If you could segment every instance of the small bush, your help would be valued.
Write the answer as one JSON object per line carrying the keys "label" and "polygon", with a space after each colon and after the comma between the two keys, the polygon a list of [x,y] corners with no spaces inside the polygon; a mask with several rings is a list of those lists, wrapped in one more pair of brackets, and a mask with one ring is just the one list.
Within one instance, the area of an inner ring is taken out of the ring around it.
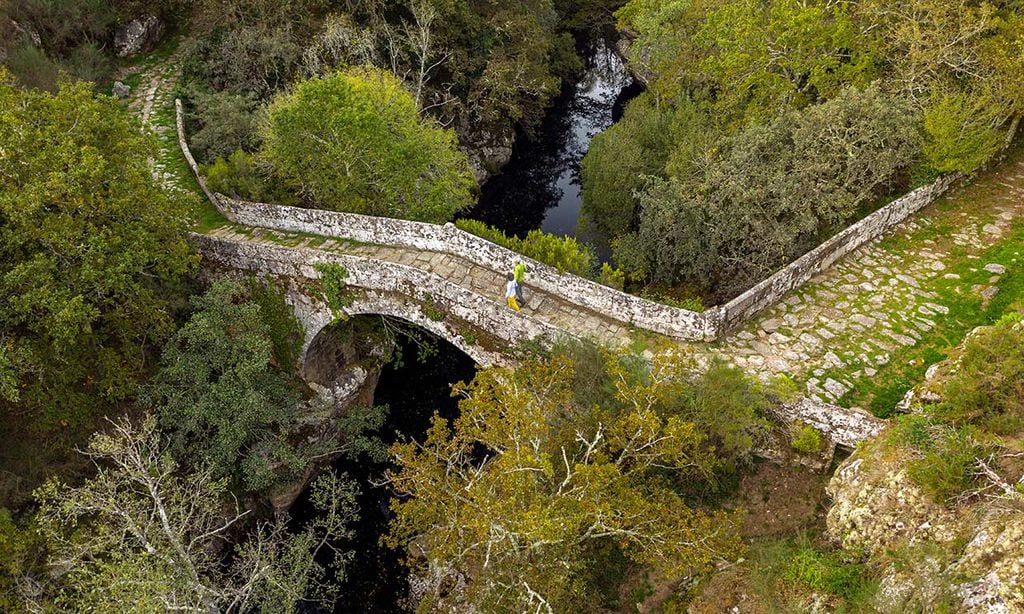
{"label": "small bush", "polygon": [[217,158],[213,164],[202,167],[202,171],[206,178],[207,185],[212,191],[236,198],[255,200],[260,200],[264,191],[263,186],[264,179],[257,169],[253,156],[241,150],[236,150],[226,158]]}
{"label": "small bush", "polygon": [[619,290],[623,290],[625,283],[625,273],[621,270],[617,268],[613,268],[608,262],[602,263],[599,280],[602,284]]}
{"label": "small bush", "polygon": [[1024,431],[1024,329],[1013,316],[970,338],[964,345],[958,368],[946,381],[941,392],[942,402],[928,411],[938,419],[956,425],[975,425],[996,435],[1012,435]]}
{"label": "small bush", "polygon": [[525,239],[507,235],[500,230],[477,220],[467,219],[456,220],[456,226],[465,231],[544,263],[563,271],[586,277],[592,276],[596,263],[596,257],[590,248],[571,237],[561,237],[538,230],[530,230]]}
{"label": "small bush", "polygon": [[352,303],[353,298],[347,288],[349,273],[343,266],[331,263],[319,263],[313,266],[320,274],[323,293],[333,314],[337,317],[343,317],[344,309]]}
{"label": "small bush", "polygon": [[801,547],[792,558],[785,575],[789,580],[801,582],[816,591],[823,592],[842,597],[851,601],[861,601],[864,594],[873,592],[872,584],[864,572],[863,565],[844,561],[837,554],[822,552],[810,547]]}
{"label": "small bush", "polygon": [[907,475],[927,493],[935,502],[946,503],[972,488],[977,480],[974,470],[978,458],[984,457],[989,452],[971,428],[955,428],[923,415],[912,415],[899,418],[897,425],[891,433],[892,440],[911,451],[914,457],[907,465]]}
{"label": "small bush", "polygon": [[820,431],[808,424],[804,424],[797,426],[795,424],[792,430],[791,445],[792,449],[798,453],[804,455],[814,455],[819,453],[825,448],[825,441]]}

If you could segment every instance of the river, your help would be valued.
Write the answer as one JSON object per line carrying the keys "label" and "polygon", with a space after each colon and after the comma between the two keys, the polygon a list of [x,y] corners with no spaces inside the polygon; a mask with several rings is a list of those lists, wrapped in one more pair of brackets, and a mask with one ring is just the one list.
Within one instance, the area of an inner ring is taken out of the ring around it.
{"label": "river", "polygon": [[564,236],[578,236],[577,224],[582,203],[580,175],[580,164],[593,137],[610,126],[621,117],[625,104],[641,92],[641,86],[635,81],[614,49],[610,38],[596,37],[590,44],[579,49],[586,70],[578,82],[569,86],[555,99],[540,128],[532,137],[519,133],[510,160],[501,173],[483,184],[479,203],[464,216],[483,221],[508,233],[523,236],[530,230],[538,229]]}

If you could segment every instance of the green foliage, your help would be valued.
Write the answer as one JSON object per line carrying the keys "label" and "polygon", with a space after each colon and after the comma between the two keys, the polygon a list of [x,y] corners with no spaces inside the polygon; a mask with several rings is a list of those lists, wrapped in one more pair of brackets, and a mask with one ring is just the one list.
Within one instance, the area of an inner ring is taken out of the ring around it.
{"label": "green foliage", "polygon": [[974,425],[997,435],[1014,435],[1024,430],[1024,326],[1017,315],[1004,319],[991,328],[983,329],[964,342],[957,369],[942,382],[941,403],[928,408],[929,413],[942,421],[957,425]]}
{"label": "green foliage", "polygon": [[198,122],[200,128],[190,131],[190,144],[199,160],[207,162],[230,156],[237,150],[251,152],[258,147],[256,100],[252,94],[237,94],[230,91],[216,92],[207,92],[197,91],[190,96],[194,109],[194,120]]}
{"label": "green foliage", "polygon": [[[169,610],[233,611],[240,602],[253,611],[269,612],[292,611],[300,601],[310,600],[322,607],[331,606],[335,589],[324,582],[324,570],[316,555],[328,539],[352,538],[347,526],[357,518],[356,486],[343,477],[326,476],[314,482],[312,500],[319,513],[301,532],[287,531],[285,515],[272,522],[246,522],[249,512],[240,512],[228,498],[226,481],[213,479],[207,470],[182,471],[160,437],[151,416],[136,426],[125,420],[114,422],[108,433],[95,434],[85,454],[97,468],[95,476],[74,488],[52,480],[37,491],[40,508],[36,518],[54,564],[64,565],[68,572],[53,578],[61,610],[97,612],[102,611],[165,612]],[[226,551],[223,539],[229,530],[237,539],[233,552]],[[342,563],[348,555],[340,553]]]}
{"label": "green foliage", "polygon": [[253,302],[259,306],[261,319],[267,325],[272,345],[275,366],[286,372],[296,372],[304,338],[304,332],[301,324],[295,316],[292,307],[286,302],[284,290],[268,277],[261,282],[255,278],[250,278],[248,292]]}
{"label": "green foliage", "polygon": [[948,503],[975,485],[977,481],[975,471],[977,459],[985,456],[988,450],[973,430],[966,428],[956,429],[923,415],[899,416],[897,425],[890,435],[891,439],[911,452],[912,458],[907,465],[907,475],[938,503]]}
{"label": "green foliage", "polygon": [[440,321],[444,320],[446,313],[432,300],[427,300],[423,305],[424,314],[432,321]]}
{"label": "green foliage", "polygon": [[537,230],[529,231],[525,239],[506,235],[500,230],[477,220],[463,218],[456,221],[455,225],[462,230],[481,237],[506,248],[554,267],[561,271],[587,277],[592,276],[596,263],[596,257],[589,247],[580,243],[574,237],[563,237]]}
{"label": "green foliage", "polygon": [[45,52],[28,42],[25,42],[11,50],[5,63],[21,87],[52,91],[56,91],[61,69],[59,65],[46,56]]}
{"label": "green foliage", "polygon": [[209,188],[213,191],[236,198],[258,202],[267,202],[295,206],[301,203],[294,193],[281,188],[273,178],[271,169],[257,157],[242,150],[235,150],[226,158],[217,158],[212,164],[201,167]]}
{"label": "green foliage", "polygon": [[612,267],[609,263],[605,262],[601,266],[599,277],[600,283],[609,287],[619,290],[623,290],[626,276],[624,272],[617,268]]}
{"label": "green foliage", "polygon": [[278,176],[310,198],[316,205],[334,210],[442,223],[470,204],[475,183],[465,155],[457,150],[453,132],[437,127],[432,120],[421,119],[413,99],[392,74],[365,67],[344,71],[298,83],[292,92],[278,96],[270,104],[262,131],[264,144],[261,155],[273,165]]}
{"label": "green foliage", "polygon": [[[270,295],[254,301],[243,284],[218,280],[206,293],[191,300],[195,311],[164,349],[162,367],[145,393],[162,429],[169,433],[170,448],[176,458],[187,459],[193,466],[208,465],[216,478],[229,477],[249,491],[262,491],[281,479],[297,476],[307,467],[310,457],[322,451],[306,444],[295,434],[302,395],[286,366],[279,361],[292,359],[297,326],[283,321],[282,304]],[[272,306],[271,314],[264,314],[263,304]]]}
{"label": "green foliage", "polygon": [[700,297],[683,295],[682,297],[671,295],[660,289],[652,287],[648,287],[640,292],[640,296],[649,300],[678,308],[696,312],[703,312],[706,308]]}
{"label": "green foliage", "polygon": [[320,280],[323,294],[335,318],[343,318],[345,308],[352,304],[353,297],[347,286],[348,271],[343,266],[331,263],[318,263],[314,266],[320,274]]}
{"label": "green foliage", "polygon": [[1003,142],[1003,136],[996,127],[991,115],[992,109],[988,108],[970,92],[936,95],[925,110],[923,121],[927,137],[924,150],[930,165],[942,172],[955,171],[970,173],[976,170],[998,151]]}
{"label": "green foliage", "polygon": [[0,158],[0,312],[0,368],[6,401],[18,401],[23,408],[48,408],[55,422],[133,394],[153,349],[173,331],[172,308],[181,291],[180,281],[196,262],[185,239],[187,225],[185,203],[160,189],[146,163],[155,153],[154,143],[111,97],[94,97],[86,84],[65,85],[56,95],[15,89],[7,76],[0,72],[0,138],[5,152]]}
{"label": "green foliage", "polygon": [[655,283],[670,284],[682,281],[705,285],[710,280],[719,294],[732,295],[807,250],[827,229],[850,220],[860,206],[885,192],[918,149],[918,138],[903,106],[874,89],[862,91],[848,89],[832,101],[780,116],[766,124],[754,124],[726,140],[698,177],[688,180],[650,178],[640,196],[642,207],[639,229],[633,237],[619,243],[616,257],[627,269],[647,271]]}
{"label": "green foliage", "polygon": [[824,449],[825,441],[820,431],[808,424],[793,425],[790,444],[793,450],[800,454],[807,455],[814,455],[819,453]]}
{"label": "green foliage", "polygon": [[826,552],[804,545],[793,554],[785,573],[787,579],[801,583],[816,591],[838,596],[855,603],[865,601],[865,596],[873,594],[877,587],[871,580],[863,564],[858,562],[850,562],[842,559],[842,553]]}
{"label": "green foliage", "polygon": [[19,588],[25,586],[28,580],[43,572],[40,565],[41,545],[39,537],[33,527],[24,527],[14,520],[10,512],[4,508],[0,508],[0,610],[13,613],[28,611]]}
{"label": "green foliage", "polygon": [[861,43],[861,33],[851,18],[848,5],[841,3],[799,2],[783,0],[764,3],[756,0],[740,0],[725,3],[708,14],[697,35],[697,43],[704,55],[700,64],[702,75],[710,78],[719,96],[715,104],[729,116],[770,117],[781,109],[798,108],[817,101],[831,98],[847,85],[863,87],[872,81],[875,73],[872,53]]}
{"label": "green foliage", "polygon": [[[711,391],[724,367],[693,387],[693,370],[678,357],[660,356],[650,366],[637,356],[583,346],[555,352],[549,359],[527,359],[514,371],[496,368],[480,370],[472,383],[455,387],[462,398],[459,417],[450,423],[436,416],[424,442],[393,445],[399,469],[389,474],[397,491],[405,495],[391,503],[396,513],[388,543],[399,545],[415,538],[425,554],[424,575],[443,568],[461,573],[467,580],[465,587],[453,592],[430,591],[425,597],[424,607],[444,609],[453,604],[488,611],[529,610],[546,603],[555,611],[580,611],[600,598],[590,574],[616,552],[635,564],[652,567],[670,577],[705,569],[718,557],[733,558],[742,548],[731,517],[690,507],[662,478],[667,474],[686,480],[706,479],[722,461],[718,455],[735,455],[744,444],[733,426],[711,416],[721,406],[730,414],[734,404],[752,400],[738,388]],[[586,362],[580,366],[565,352],[572,351]]]}
{"label": "green foliage", "polygon": [[711,134],[706,121],[699,121],[695,113],[686,113],[693,108],[685,100],[676,105],[658,104],[651,94],[643,94],[628,105],[623,118],[605,131],[595,135],[581,164],[582,198],[584,203],[581,212],[585,223],[597,229],[603,236],[614,238],[629,231],[633,223],[638,202],[635,194],[643,185],[645,175],[663,176],[673,148],[677,143],[695,146],[699,141],[697,134]]}

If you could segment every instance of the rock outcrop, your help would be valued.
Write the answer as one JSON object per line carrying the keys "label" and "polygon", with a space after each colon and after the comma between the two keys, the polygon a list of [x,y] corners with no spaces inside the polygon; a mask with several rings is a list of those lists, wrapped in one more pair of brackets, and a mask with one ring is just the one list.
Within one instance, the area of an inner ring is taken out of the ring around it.
{"label": "rock outcrop", "polygon": [[484,133],[468,130],[460,130],[460,138],[461,148],[466,154],[478,185],[482,185],[489,179],[498,174],[511,158],[515,139],[513,133],[497,134]]}
{"label": "rock outcrop", "polygon": [[154,15],[146,15],[131,21],[117,28],[114,39],[114,49],[118,57],[125,57],[151,50],[161,39],[166,30],[162,21]]}
{"label": "rock outcrop", "polygon": [[[1024,612],[1024,499],[1008,487],[1006,491],[995,490],[960,503],[944,505],[933,501],[906,473],[910,453],[904,445],[885,433],[860,448],[838,468],[826,490],[834,501],[827,515],[827,533],[846,548],[862,551],[885,568],[874,605],[878,612],[935,611],[940,608],[970,614],[1007,614]],[[909,393],[899,407],[905,411],[920,411],[922,405],[942,401],[943,379],[959,369],[958,352],[953,358],[929,369],[925,381]]]}

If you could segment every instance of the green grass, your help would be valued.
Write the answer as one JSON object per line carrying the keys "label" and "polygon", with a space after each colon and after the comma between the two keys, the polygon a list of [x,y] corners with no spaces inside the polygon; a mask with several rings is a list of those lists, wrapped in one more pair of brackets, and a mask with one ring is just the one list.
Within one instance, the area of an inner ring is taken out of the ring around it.
{"label": "green grass", "polygon": [[746,564],[750,570],[749,581],[751,592],[773,612],[785,612],[800,611],[812,593],[831,596],[836,605],[836,612],[861,612],[872,611],[870,605],[878,586],[869,569],[856,555],[846,551],[835,551],[821,548],[809,534],[801,534],[795,537],[755,540],[750,546]]}
{"label": "green grass", "polygon": [[[947,268],[946,272],[960,275],[960,280],[950,280],[940,276],[923,289],[935,292],[939,297],[938,301],[950,309],[948,314],[933,319],[937,325],[914,346],[899,348],[891,354],[889,363],[878,368],[877,376],[858,380],[854,389],[841,400],[843,405],[869,407],[873,413],[882,417],[891,416],[894,406],[912,386],[921,381],[929,366],[946,358],[951,350],[958,345],[969,331],[978,326],[993,324],[1016,305],[1024,301],[1024,274],[1018,265],[1022,262],[1021,253],[1024,249],[1024,222],[1015,222],[1010,233],[996,244],[978,254],[978,259],[967,258],[965,253],[957,254],[954,265]],[[984,309],[980,295],[964,290],[974,285],[986,285],[993,274],[983,269],[985,264],[994,262],[1008,265],[1008,270],[995,285],[1000,291]],[[822,377],[843,377],[843,370],[831,370]]]}

